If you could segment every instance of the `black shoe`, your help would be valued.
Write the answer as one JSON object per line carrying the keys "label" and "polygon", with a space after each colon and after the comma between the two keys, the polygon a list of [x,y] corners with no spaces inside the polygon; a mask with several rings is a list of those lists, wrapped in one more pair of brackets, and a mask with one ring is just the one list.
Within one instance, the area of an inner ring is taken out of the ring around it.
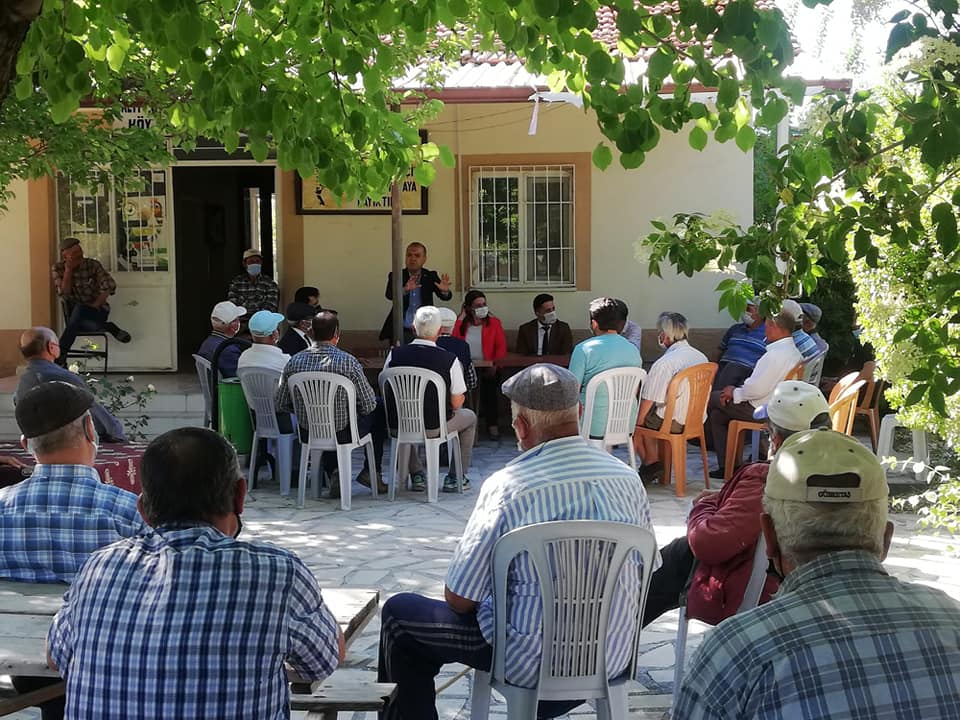
{"label": "black shoe", "polygon": [[642,465],[639,470],[639,475],[642,481],[646,483],[662,482],[665,472],[664,464],[660,461],[650,464]]}
{"label": "black shoe", "polygon": [[718,468],[709,472],[709,477],[712,479],[724,479],[725,472],[723,468]]}

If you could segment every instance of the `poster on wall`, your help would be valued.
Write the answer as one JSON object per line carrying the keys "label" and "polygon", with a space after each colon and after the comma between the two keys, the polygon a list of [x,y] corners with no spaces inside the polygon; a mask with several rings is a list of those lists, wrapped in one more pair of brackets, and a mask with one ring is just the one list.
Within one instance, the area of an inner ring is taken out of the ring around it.
{"label": "poster on wall", "polygon": [[117,189],[117,255],[118,269],[129,271],[169,271],[169,266],[165,234],[167,210],[166,205],[166,178],[163,170],[145,169],[136,173]]}
{"label": "poster on wall", "polygon": [[[296,174],[296,213],[302,215],[349,214],[358,215],[391,214],[392,197],[389,192],[379,197],[359,198],[351,201],[335,197],[330,190],[317,182],[316,175],[305,179]],[[407,174],[400,183],[403,214],[414,215],[428,215],[428,189],[416,181],[412,165]],[[421,129],[420,134],[422,144],[427,142],[427,132]]]}

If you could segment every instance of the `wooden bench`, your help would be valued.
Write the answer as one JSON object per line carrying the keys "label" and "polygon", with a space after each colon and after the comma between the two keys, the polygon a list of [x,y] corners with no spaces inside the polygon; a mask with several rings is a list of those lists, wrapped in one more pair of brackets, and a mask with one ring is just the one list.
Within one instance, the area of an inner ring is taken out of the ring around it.
{"label": "wooden bench", "polygon": [[373,674],[347,670],[338,670],[327,679],[313,683],[310,687],[310,692],[296,692],[304,688],[293,686],[291,690],[290,705],[292,710],[307,711],[307,720],[336,720],[338,713],[360,711],[377,712],[383,710],[387,701],[393,699],[396,693],[396,683],[377,683]]}

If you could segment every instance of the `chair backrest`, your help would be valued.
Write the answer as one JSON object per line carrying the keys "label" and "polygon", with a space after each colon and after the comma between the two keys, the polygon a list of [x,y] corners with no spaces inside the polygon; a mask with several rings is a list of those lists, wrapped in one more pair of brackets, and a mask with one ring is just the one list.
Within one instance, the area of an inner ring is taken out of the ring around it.
{"label": "chair backrest", "polygon": [[539,584],[543,622],[542,636],[543,640],[538,692],[554,699],[586,699],[605,696],[609,692],[606,663],[607,629],[614,603],[624,601],[623,593],[616,590],[625,564],[634,552],[639,553],[642,566],[639,592],[630,592],[626,602],[637,603],[629,610],[633,628],[629,646],[635,663],[640,619],[649,587],[656,541],[651,532],[632,524],[600,521],[576,520],[540,523],[519,528],[504,535],[497,541],[493,551],[494,655],[491,673],[495,681],[504,682],[506,650],[508,572],[512,560],[521,553],[527,553]]}
{"label": "chair backrest", "polygon": [[257,367],[240,367],[237,371],[248,407],[256,416],[256,430],[259,438],[279,438],[280,434],[277,420],[276,395],[281,375],[280,371],[271,368]]}
{"label": "chair backrest", "polygon": [[[666,430],[670,429],[673,419],[682,424],[687,428],[694,428],[702,424],[713,383],[718,367],[717,363],[702,363],[690,367],[676,374],[671,381],[667,388],[663,427]],[[689,389],[689,395],[686,418],[675,418],[675,405],[683,387],[685,382]]]}
{"label": "chair backrest", "polygon": [[444,439],[447,435],[446,424],[446,409],[445,404],[447,395],[446,384],[438,373],[423,368],[407,367],[386,368],[379,374],[379,384],[392,431],[392,421],[395,416],[397,423],[397,442],[422,442],[426,437],[427,430],[424,419],[424,413],[427,389],[431,384],[435,387],[438,406],[439,436]]}
{"label": "chair backrest", "polygon": [[832,430],[849,435],[852,433],[855,416],[855,411],[860,390],[867,382],[861,379],[845,388],[834,401],[829,404]]}
{"label": "chair backrest", "polygon": [[801,361],[785,376],[784,380],[803,380],[805,362]]}
{"label": "chair backrest", "polygon": [[761,532],[755,550],[751,572],[741,603],[737,611],[739,613],[757,607],[765,584],[769,563],[766,552],[766,541]]}
{"label": "chair backrest", "polygon": [[804,363],[803,370],[803,381],[814,385],[819,386],[820,381],[822,374],[826,353],[824,352],[811,358]]}
{"label": "chair backrest", "polygon": [[211,362],[207,359],[197,354],[192,355],[194,360],[204,402],[205,422],[205,426],[211,426],[213,410],[212,406],[211,385],[213,381],[212,368]]}
{"label": "chair backrest", "polygon": [[607,396],[607,411],[603,436],[617,436],[626,437],[633,433],[636,422],[636,409],[640,387],[646,376],[646,371],[638,367],[621,367],[604,371],[591,378],[586,389],[586,396],[583,416],[581,420],[581,435],[589,439],[596,398],[599,389],[604,386]]}
{"label": "chair backrest", "polygon": [[828,403],[831,404],[841,395],[843,391],[855,382],[860,378],[860,372],[852,372],[839,379],[835,386],[831,390],[830,395],[828,399]]}
{"label": "chair backrest", "polygon": [[325,372],[304,372],[290,375],[287,380],[297,414],[297,419],[301,426],[306,422],[309,436],[309,444],[314,447],[334,447],[337,443],[336,415],[335,410],[337,401],[345,402],[348,413],[352,444],[358,442],[358,427],[356,411],[356,389],[352,381],[340,374]]}
{"label": "chair backrest", "polygon": [[878,381],[876,378],[876,365],[875,361],[868,361],[863,367],[858,377],[866,382],[860,401],[857,406],[857,411],[862,411],[877,407],[884,387],[885,383],[882,379]]}

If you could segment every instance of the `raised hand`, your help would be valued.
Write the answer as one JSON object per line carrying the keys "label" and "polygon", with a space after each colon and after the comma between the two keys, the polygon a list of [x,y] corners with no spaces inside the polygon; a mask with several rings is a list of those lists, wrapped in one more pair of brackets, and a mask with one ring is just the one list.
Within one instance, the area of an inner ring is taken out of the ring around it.
{"label": "raised hand", "polygon": [[440,281],[437,285],[437,288],[440,292],[445,293],[449,292],[450,288],[450,276],[446,273],[440,274]]}
{"label": "raised hand", "polygon": [[408,280],[403,287],[403,292],[408,293],[420,287],[419,274],[416,276],[411,275]]}

